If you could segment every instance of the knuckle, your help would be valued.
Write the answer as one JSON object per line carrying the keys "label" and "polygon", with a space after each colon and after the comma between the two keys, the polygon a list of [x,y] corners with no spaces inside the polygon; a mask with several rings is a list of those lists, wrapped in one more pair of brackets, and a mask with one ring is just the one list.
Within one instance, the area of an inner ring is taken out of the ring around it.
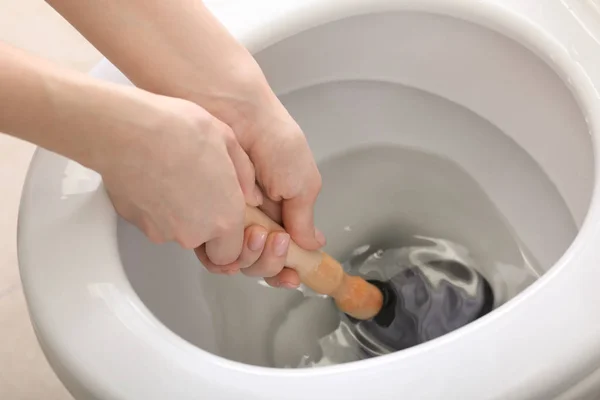
{"label": "knuckle", "polygon": [[226,235],[232,232],[236,229],[239,229],[243,226],[244,210],[240,212],[236,208],[229,211],[214,219],[214,231],[217,236],[221,236]]}
{"label": "knuckle", "polygon": [[182,105],[183,112],[186,116],[191,125],[196,128],[203,130],[210,126],[212,119],[215,119],[208,112],[201,107],[194,103],[188,101],[184,101]]}
{"label": "knuckle", "polygon": [[316,166],[311,171],[302,176],[296,181],[291,181],[292,183],[288,191],[289,198],[299,197],[300,196],[304,197],[309,201],[314,199],[318,196],[322,189],[323,183],[322,178]]}
{"label": "knuckle", "polygon": [[306,188],[305,180],[297,176],[295,178],[291,176],[285,180],[279,192],[281,198],[286,199],[291,199],[300,196]]}
{"label": "knuckle", "polygon": [[159,236],[152,235],[146,234],[146,235],[150,241],[151,242],[158,245],[166,243],[166,240],[163,238]]}
{"label": "knuckle", "polygon": [[167,238],[164,236],[159,234],[153,229],[149,229],[145,228],[143,231],[146,236],[152,243],[157,244],[163,244],[167,242]]}
{"label": "knuckle", "polygon": [[270,199],[275,201],[279,201],[283,198],[284,198],[285,193],[282,193],[282,191],[274,185],[269,185],[265,190],[267,195]]}
{"label": "knuckle", "polygon": [[175,102],[173,107],[170,107],[171,117],[175,121],[164,121],[172,124],[186,124],[189,128],[202,131],[210,126],[211,121],[214,117],[210,114],[202,107],[190,101],[181,99],[171,99],[169,100]]}
{"label": "knuckle", "polygon": [[246,208],[246,204],[244,196],[237,181],[235,185],[226,187],[215,200],[215,204],[219,204],[209,214],[212,227],[211,231],[215,234],[210,238],[214,238],[231,232],[236,229],[243,229]]}
{"label": "knuckle", "polygon": [[287,140],[290,146],[295,150],[308,151],[309,149],[308,142],[302,130],[298,129],[293,131],[287,136]]}
{"label": "knuckle", "polygon": [[191,250],[196,248],[203,244],[203,241],[193,236],[185,235],[178,235],[177,237],[176,235],[176,240],[183,249]]}
{"label": "knuckle", "polygon": [[205,243],[206,239],[206,229],[199,214],[194,213],[190,213],[187,218],[171,214],[168,219],[174,239],[183,249],[195,249]]}
{"label": "knuckle", "polygon": [[214,232],[217,237],[226,234],[231,231],[233,227],[233,223],[232,222],[229,218],[225,217],[218,217],[214,219]]}
{"label": "knuckle", "polygon": [[230,127],[220,121],[216,120],[217,125],[216,130],[219,134],[227,147],[230,148],[238,144],[236,135]]}
{"label": "knuckle", "polygon": [[323,184],[322,178],[321,174],[317,171],[312,179],[310,179],[311,185],[310,184],[311,191],[317,194],[321,192]]}
{"label": "knuckle", "polygon": [[169,239],[168,232],[162,231],[155,226],[152,221],[147,218],[142,216],[137,222],[138,228],[142,231],[149,241],[155,244],[162,244],[166,243]]}

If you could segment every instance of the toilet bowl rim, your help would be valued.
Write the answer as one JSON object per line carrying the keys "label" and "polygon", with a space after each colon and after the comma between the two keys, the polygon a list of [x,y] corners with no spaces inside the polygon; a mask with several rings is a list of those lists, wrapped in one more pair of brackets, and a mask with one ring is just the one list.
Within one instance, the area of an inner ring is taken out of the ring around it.
{"label": "toilet bowl rim", "polygon": [[[583,243],[581,236],[592,237],[600,234],[600,223],[598,213],[599,202],[597,195],[599,170],[597,156],[595,162],[596,175],[592,203],[580,234],[561,260],[557,264],[558,268],[554,268],[535,285],[527,291],[527,295],[533,294],[544,281],[548,281],[552,276],[561,273],[563,266],[577,258],[575,252],[589,251],[590,244]],[[460,335],[473,330],[492,318],[498,318],[507,311],[516,307],[527,297],[524,293],[519,299],[515,299],[502,313],[496,313],[457,332],[449,335],[441,341],[433,342],[408,351],[403,354],[393,355],[386,359],[379,359],[364,361],[358,369],[362,369],[391,362],[396,362],[409,358],[413,353],[420,352],[447,342]],[[297,371],[282,371],[264,370],[260,368],[243,365],[227,361],[212,355],[208,355],[208,363],[213,363],[229,369],[252,374],[257,373],[275,376],[297,375],[312,376],[326,374],[333,372],[340,372],[356,370],[358,365],[337,366],[321,370]],[[573,76],[581,78],[575,84],[575,88],[583,108],[588,109],[589,122],[595,137],[600,131],[600,118],[592,109],[594,93],[580,74],[574,72]],[[576,62],[567,59],[563,59],[559,57],[552,62],[562,64],[558,66],[566,71],[576,69]],[[249,47],[260,48],[265,42],[261,43],[260,37],[267,34],[258,32],[248,39]],[[20,248],[26,239],[27,233],[24,229],[19,235],[19,241],[20,253],[26,250]],[[32,169],[28,178],[29,185],[32,179],[32,174],[36,172]],[[39,303],[38,299],[33,299],[28,294],[28,301]],[[594,139],[594,150],[597,155],[598,145]],[[180,343],[186,351],[191,351],[186,344]],[[23,207],[21,212],[26,214],[30,211]],[[289,30],[287,34],[294,34],[293,30]],[[377,1],[379,5],[385,1]],[[437,1],[429,1],[430,5]],[[465,4],[473,2],[461,1]],[[26,264],[21,267],[27,269]],[[181,340],[176,337],[172,340]]]}

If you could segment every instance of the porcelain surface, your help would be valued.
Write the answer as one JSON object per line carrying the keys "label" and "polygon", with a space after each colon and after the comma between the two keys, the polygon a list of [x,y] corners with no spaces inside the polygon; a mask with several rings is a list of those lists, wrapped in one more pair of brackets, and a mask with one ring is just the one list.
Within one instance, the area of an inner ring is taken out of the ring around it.
{"label": "porcelain surface", "polygon": [[[245,1],[233,0],[208,3],[223,22],[253,53],[268,52],[270,46],[309,29],[344,18],[373,13],[422,12],[469,21],[517,40],[551,65],[572,89],[583,114],[582,121],[593,138],[569,141],[517,133],[514,140],[533,153],[543,145],[545,150],[532,155],[554,180],[580,229],[578,236],[542,278],[502,308],[460,330],[426,344],[384,357],[320,369],[300,370],[269,369],[233,362],[202,350],[179,337],[154,317],[132,288],[121,262],[117,234],[117,219],[97,175],[68,160],[46,151],[36,152],[23,195],[19,226],[19,258],[23,283],[35,331],[54,370],[77,399],[105,400],[160,399],[289,399],[326,398],[334,400],[402,396],[418,399],[460,398],[465,399],[594,399],[594,390],[600,389],[600,318],[595,305],[600,304],[599,280],[600,201],[597,197],[599,166],[581,147],[590,142],[598,155],[600,62],[600,14],[592,1],[565,0],[546,2],[515,0],[367,0],[269,0]],[[476,94],[453,86],[441,75],[419,85],[474,109],[506,132],[524,132],[528,126],[511,126],[512,117],[502,113],[501,101],[478,102]],[[284,75],[292,66],[268,74],[276,91],[285,92],[311,80],[310,69],[296,81]],[[128,82],[105,60],[92,72],[93,76],[124,83]],[[402,79],[419,82],[419,70],[427,66],[416,63]],[[539,120],[544,118],[544,105],[552,105],[552,91],[540,100]],[[511,85],[507,82],[489,82],[489,89]],[[515,81],[527,78],[527,72],[515,72]],[[584,171],[580,180],[568,175],[574,171]],[[441,71],[452,71],[452,64],[445,64]],[[268,56],[264,57],[265,68],[271,70]],[[481,67],[493,69],[494,59]],[[593,164],[593,171],[586,174],[586,164]],[[528,97],[520,99],[527,108]],[[334,69],[339,78],[343,69]]]}

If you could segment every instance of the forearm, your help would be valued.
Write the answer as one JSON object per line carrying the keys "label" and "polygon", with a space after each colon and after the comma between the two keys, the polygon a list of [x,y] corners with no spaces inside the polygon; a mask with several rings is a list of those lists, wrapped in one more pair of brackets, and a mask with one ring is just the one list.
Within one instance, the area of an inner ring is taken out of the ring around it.
{"label": "forearm", "polygon": [[267,97],[271,96],[270,90],[258,66],[244,47],[239,44],[213,16],[200,0],[104,0],[46,0],[122,71],[136,85],[152,92],[191,100],[202,106],[218,118],[230,124],[244,113],[244,87],[250,86],[248,96],[258,96],[262,90]]}
{"label": "forearm", "polygon": [[133,133],[140,130],[134,126],[142,121],[132,119],[134,115],[147,114],[143,100],[131,89],[102,83],[82,74],[58,67],[47,61],[30,55],[0,42],[0,132],[20,138],[75,160],[89,167],[95,167],[99,164],[98,156],[108,150],[109,147],[125,145],[129,132]]}

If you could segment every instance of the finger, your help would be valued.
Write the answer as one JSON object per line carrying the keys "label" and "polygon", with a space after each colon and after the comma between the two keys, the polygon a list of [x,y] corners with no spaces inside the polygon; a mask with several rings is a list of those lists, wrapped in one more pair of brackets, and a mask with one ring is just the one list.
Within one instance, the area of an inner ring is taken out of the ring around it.
{"label": "finger", "polygon": [[297,288],[301,283],[300,278],[297,272],[293,269],[285,267],[278,274],[273,277],[268,277],[264,279],[266,283],[273,287],[283,287],[291,289]]}
{"label": "finger", "polygon": [[274,201],[267,197],[264,197],[262,205],[260,207],[261,210],[275,222],[281,225],[282,224],[281,209],[281,202]]}
{"label": "finger", "polygon": [[[244,240],[244,221],[245,209],[242,204],[241,212],[235,212],[240,215],[236,215],[233,223],[226,229],[221,230],[217,237],[205,243],[205,248],[206,254],[211,262],[221,266],[230,264],[237,260],[241,254]],[[236,211],[231,210],[231,214]]]}
{"label": "finger", "polygon": [[245,229],[244,236],[244,246],[239,258],[228,266],[231,270],[232,268],[241,269],[248,268],[258,260],[264,249],[269,233],[265,228],[259,225],[253,225]]}
{"label": "finger", "polygon": [[237,262],[240,269],[245,269],[252,266],[260,257],[265,247],[269,232],[264,227],[257,225],[246,228],[244,242],[244,246],[240,257]]}
{"label": "finger", "polygon": [[194,251],[198,259],[209,272],[216,274],[232,275],[238,273],[239,269],[235,263],[230,264],[226,266],[218,266],[211,262],[206,253],[204,244],[194,249]]}
{"label": "finger", "polygon": [[208,241],[205,245],[205,251],[210,261],[216,265],[224,266],[236,261],[241,253],[243,241],[243,229],[239,229],[215,239]]}
{"label": "finger", "polygon": [[283,200],[282,205],[282,218],[285,229],[291,236],[294,241],[301,247],[308,250],[315,250],[325,246],[325,239],[323,234],[314,227],[314,206],[318,192],[313,193],[306,194]]}
{"label": "finger", "polygon": [[[268,232],[263,226],[254,225],[246,228],[244,236],[244,246],[239,258],[235,261],[227,265],[220,266],[215,264],[209,259],[202,254],[198,255],[198,251],[196,254],[206,268],[212,271],[216,269],[237,270],[248,268],[258,260],[264,248],[268,234]],[[205,254],[205,250],[197,250],[201,251]]]}
{"label": "finger", "polygon": [[280,272],[284,266],[290,241],[290,236],[285,232],[271,232],[268,236],[264,249],[259,259],[251,266],[241,271],[244,275],[256,277],[270,277],[274,276]]}
{"label": "finger", "polygon": [[231,132],[231,136],[226,140],[228,153],[234,165],[240,185],[246,201],[246,203],[252,206],[259,206],[263,201],[263,196],[262,192],[256,183],[255,168],[247,154],[239,144],[233,132]]}

